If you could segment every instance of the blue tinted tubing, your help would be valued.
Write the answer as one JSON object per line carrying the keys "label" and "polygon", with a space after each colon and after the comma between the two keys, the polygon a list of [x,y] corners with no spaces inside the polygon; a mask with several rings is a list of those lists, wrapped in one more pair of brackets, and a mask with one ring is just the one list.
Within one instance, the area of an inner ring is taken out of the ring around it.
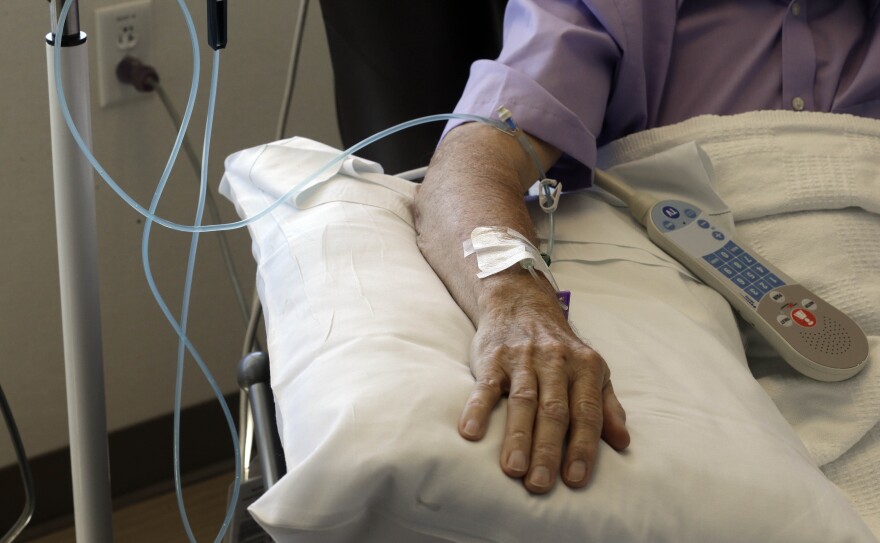
{"label": "blue tinted tubing", "polygon": [[[323,166],[301,181],[263,210],[248,219],[235,222],[216,225],[209,225],[197,228],[182,227],[177,224],[156,217],[155,222],[173,230],[210,232],[230,230],[243,227],[262,218],[303,190],[308,185],[322,174],[360,150],[375,142],[401,131],[423,124],[434,122],[457,119],[488,124],[510,135],[505,124],[499,121],[475,115],[455,113],[448,114],[437,114],[414,119],[396,125],[379,132],[365,139],[342,152],[329,161]],[[268,143],[263,150],[269,147]]]}
{"label": "blue tinted tubing", "polygon": [[[183,500],[179,455],[180,439],[180,413],[182,393],[184,360],[186,349],[186,331],[198,243],[200,234],[196,232],[192,236],[187,266],[181,313],[180,327],[181,331],[178,353],[178,360],[175,393],[175,410],[174,429],[175,457],[174,462],[175,484],[179,511],[190,541],[194,543],[195,538],[191,531]],[[203,147],[200,189],[195,224],[199,225],[203,219],[207,185],[210,144],[216,100],[219,65],[219,50],[214,50],[213,65],[204,143]],[[224,410],[234,446],[236,470],[233,492],[224,521],[214,543],[221,542],[232,520],[240,489],[240,455],[235,424],[223,397],[222,392],[208,369],[198,357],[197,362]]]}
{"label": "blue tinted tubing", "polygon": [[[185,335],[184,330],[178,325],[159,292],[152,275],[148,256],[151,222],[147,216],[142,243],[142,259],[148,284],[156,300],[169,322],[198,363],[219,399],[231,431],[236,467],[235,487],[232,500],[217,541],[221,540],[231,521],[240,486],[240,456],[237,435],[234,421],[220,390],[198,353]],[[200,58],[196,30],[184,0],[177,0],[182,11],[190,34],[193,52],[193,76],[189,98],[181,126],[152,201],[150,216],[154,214],[177,157],[190,121],[197,93],[200,68]],[[73,122],[63,92],[63,85],[57,85],[62,113],[76,142],[94,167],[97,161],[88,149]],[[179,475],[179,428],[180,406],[178,390],[175,405],[175,472]],[[66,0],[59,17],[58,27],[62,29],[73,0]],[[55,78],[61,77],[61,66],[60,47],[56,47],[54,52],[55,56]],[[192,542],[194,540],[184,512],[183,521]],[[182,492],[178,485],[177,492],[179,505],[182,501]],[[106,182],[107,176],[105,171],[102,175]],[[205,201],[202,193],[201,206]],[[188,308],[188,300],[183,303]]]}
{"label": "blue tinted tubing", "polygon": [[[142,243],[142,259],[148,284],[158,304],[173,328],[199,365],[219,400],[231,432],[236,468],[236,475],[232,501],[216,541],[221,541],[231,522],[240,489],[240,475],[241,469],[239,447],[234,421],[217,383],[210,374],[203,360],[185,334],[184,329],[177,323],[158,290],[152,275],[149,259],[149,239],[152,223],[147,215]],[[193,73],[191,89],[183,120],[174,145],[152,201],[150,216],[155,216],[155,212],[177,157],[190,121],[197,93],[200,68],[200,60],[196,29],[184,0],[177,0],[182,11],[190,34],[193,52]],[[94,167],[97,161],[88,149],[72,121],[63,92],[63,84],[57,86],[62,112],[75,140]],[[179,438],[180,392],[178,387],[175,400],[175,469],[177,488],[178,504],[182,508],[182,491],[179,484]],[[62,28],[73,0],[66,0],[59,17],[58,27]],[[58,79],[61,73],[60,48],[55,48],[55,74]],[[194,541],[184,510],[182,510],[182,518],[190,540]],[[204,204],[204,189],[200,195],[200,215]],[[193,251],[188,272],[188,277],[191,283]],[[185,309],[189,306],[187,293],[184,303]],[[215,93],[216,74],[211,86]],[[105,172],[102,175],[106,182],[108,177]],[[121,191],[116,185],[115,189],[117,194]],[[213,103],[208,107],[213,113]],[[183,367],[179,357],[179,367]],[[209,138],[210,130],[205,135]]]}
{"label": "blue tinted tubing", "polygon": [[[181,324],[178,324],[159,291],[153,277],[149,260],[149,243],[152,221],[147,217],[142,242],[142,260],[148,285],[161,310],[180,338],[174,410],[174,468],[177,499],[182,521],[190,541],[195,541],[183,503],[180,473],[180,417],[184,347],[191,353],[219,400],[231,432],[236,469],[232,500],[216,541],[221,541],[231,522],[240,489],[240,454],[235,423],[220,389],[198,352],[185,335],[198,235],[194,234],[188,263]],[[197,35],[190,15],[183,0],[178,0],[185,17],[190,33],[193,51],[194,65],[192,84],[189,98],[178,136],[152,201],[150,209],[154,212],[160,201],[190,121],[197,93],[200,67]],[[205,149],[196,224],[200,223],[203,213],[207,182],[207,149],[210,145],[210,137],[213,121],[219,60],[215,55],[212,79],[208,121],[205,137]]]}
{"label": "blue tinted tubing", "polygon": [[[152,274],[149,259],[149,242],[152,225],[148,218],[145,224],[142,246],[142,260],[147,281],[153,295],[165,316],[180,338],[180,344],[190,351],[219,400],[231,432],[236,468],[236,473],[232,499],[217,540],[221,540],[231,522],[240,489],[240,457],[234,421],[218,386],[195,348],[185,335],[197,239],[193,240],[187,271],[187,284],[182,305],[182,324],[178,325],[159,291]],[[194,67],[190,95],[177,139],[151,203],[151,212],[157,208],[178,154],[193,111],[199,83],[200,61],[197,34],[191,17],[183,0],[177,1],[185,17],[191,40]],[[181,346],[178,354],[177,375],[175,390],[174,419],[174,467],[177,502],[184,528],[190,541],[195,541],[184,507],[180,473],[180,421],[183,361],[184,352]],[[218,67],[218,60],[215,56],[211,95],[205,145],[209,147],[216,91]],[[196,224],[200,222],[204,207],[205,189],[207,182],[206,162],[204,162]]]}
{"label": "blue tinted tubing", "polygon": [[[191,227],[163,219],[155,213],[183,141],[192,113],[198,86],[200,63],[197,36],[193,22],[184,0],[178,0],[190,34],[193,48],[193,79],[189,98],[180,130],[148,210],[136,202],[113,180],[88,148],[71,117],[64,92],[61,71],[62,62],[59,47],[54,49],[56,88],[62,114],[74,140],[99,175],[121,199],[146,218],[142,244],[142,260],[147,281],[151,291],[166,318],[180,338],[175,399],[175,482],[182,519],[190,541],[195,541],[185,512],[180,485],[179,460],[179,425],[183,360],[183,346],[190,352],[218,399],[228,423],[233,444],[236,472],[232,499],[215,543],[219,543],[230,525],[240,490],[241,459],[235,424],[221,391],[203,360],[185,333],[195,256],[198,242],[198,233],[229,230],[245,226],[263,217],[282,204],[323,173],[361,149],[391,134],[425,123],[456,119],[486,123],[508,133],[506,125],[498,121],[478,116],[463,114],[438,114],[408,121],[382,131],[358,143],[332,159],[317,171],[300,182],[270,206],[249,219],[226,224],[201,226],[207,176],[207,149],[210,144],[210,132],[213,119],[219,63],[215,51],[215,56],[200,192],[196,223]],[[194,234],[189,257],[181,324],[176,321],[154,281],[149,260],[149,240],[153,222],[170,229]],[[59,15],[58,28],[63,28],[73,0],[66,0]]]}
{"label": "blue tinted tubing", "polygon": [[[508,126],[500,121],[475,115],[463,114],[438,114],[414,119],[386,129],[356,144],[335,157],[318,170],[300,182],[272,204],[256,215],[244,220],[214,225],[190,226],[173,222],[156,215],[154,209],[148,210],[139,204],[120,187],[100,164],[84,141],[71,117],[64,92],[61,76],[61,67],[60,48],[55,48],[56,89],[61,112],[74,139],[84,155],[98,174],[121,199],[145,218],[162,226],[174,230],[188,233],[226,231],[243,227],[263,217],[282,204],[323,173],[361,149],[377,141],[400,131],[423,124],[454,119],[483,123],[491,125],[506,133],[510,133]],[[59,17],[58,27],[62,27],[66,19],[72,0],[66,0]],[[191,18],[182,0],[178,0],[190,25]]]}

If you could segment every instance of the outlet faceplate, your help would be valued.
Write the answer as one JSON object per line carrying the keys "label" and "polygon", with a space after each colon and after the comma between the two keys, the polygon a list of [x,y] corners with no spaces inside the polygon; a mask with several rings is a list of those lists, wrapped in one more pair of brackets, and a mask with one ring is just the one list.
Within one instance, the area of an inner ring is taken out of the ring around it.
{"label": "outlet faceplate", "polygon": [[151,63],[151,0],[139,0],[96,9],[96,35],[99,101],[102,107],[138,98],[146,95],[139,92],[129,85],[119,82],[116,75],[116,67],[123,58],[128,55],[136,57],[146,64]]}

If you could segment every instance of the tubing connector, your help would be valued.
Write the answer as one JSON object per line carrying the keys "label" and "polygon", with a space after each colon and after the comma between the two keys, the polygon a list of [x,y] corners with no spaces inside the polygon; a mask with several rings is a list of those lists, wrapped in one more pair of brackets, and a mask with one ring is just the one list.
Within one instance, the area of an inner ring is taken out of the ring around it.
{"label": "tubing connector", "polygon": [[560,198],[560,194],[562,186],[556,179],[545,178],[540,181],[539,194],[539,204],[542,210],[546,213],[552,213],[556,211]]}
{"label": "tubing connector", "polygon": [[210,47],[215,51],[226,47],[227,41],[227,4],[226,0],[207,0],[208,41]]}
{"label": "tubing connector", "polygon": [[512,114],[505,106],[501,106],[497,108],[497,113],[500,120],[506,125],[514,136],[518,130],[518,128],[512,118]]}

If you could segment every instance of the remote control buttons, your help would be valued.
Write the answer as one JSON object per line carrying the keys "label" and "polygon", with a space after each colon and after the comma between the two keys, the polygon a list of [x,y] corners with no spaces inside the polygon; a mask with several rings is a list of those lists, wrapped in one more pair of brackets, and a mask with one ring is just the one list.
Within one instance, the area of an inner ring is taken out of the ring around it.
{"label": "remote control buttons", "polygon": [[749,286],[749,282],[743,277],[738,275],[739,276],[736,276],[731,279],[736,285],[742,289],[744,289],[748,287]]}
{"label": "remote control buttons", "polygon": [[720,241],[725,239],[725,235],[719,231],[714,231],[712,234],[713,238]]}
{"label": "remote control buttons", "polygon": [[[869,360],[868,340],[857,324],[827,302],[797,283],[778,288],[773,288],[756,307],[755,324],[760,330],[761,322],[770,326],[777,335],[777,342],[772,342],[782,356],[793,368],[807,376],[822,381],[840,381],[853,376],[865,367]],[[770,329],[764,328],[765,332],[772,333]]]}
{"label": "remote control buttons", "polygon": [[[668,200],[656,204],[650,211],[651,221],[661,233],[677,235],[679,231],[690,231],[684,229],[696,221],[702,229],[715,229],[709,221],[702,217],[702,212],[699,208],[685,202],[674,200]],[[686,233],[683,237],[687,237]]]}
{"label": "remote control buttons", "polygon": [[742,272],[743,276],[748,280],[750,284],[755,282],[755,281],[759,280],[759,276],[750,269],[747,269]]}
{"label": "remote control buttons", "polygon": [[680,215],[678,209],[672,206],[664,206],[662,209],[662,213],[667,217],[674,219],[678,218]]}
{"label": "remote control buttons", "polygon": [[764,276],[764,280],[773,287],[778,287],[786,285],[782,280],[775,275],[771,273]]}
{"label": "remote control buttons", "polygon": [[[783,281],[763,266],[751,255],[740,246],[732,240],[728,240],[723,247],[709,254],[703,256],[704,260],[739,287],[748,298],[756,302],[762,299],[764,295],[773,291],[776,297],[770,296],[775,302],[783,303],[785,298],[777,289],[785,285]],[[722,232],[712,230],[713,237],[724,236]]]}
{"label": "remote control buttons", "polygon": [[762,279],[754,283],[755,286],[759,288],[762,292],[766,293],[772,290],[774,286],[778,286],[772,284],[765,280]]}
{"label": "remote control buttons", "polygon": [[724,262],[728,262],[734,258],[734,255],[730,252],[725,249],[720,249],[722,250],[718,250],[715,254],[719,256]]}
{"label": "remote control buttons", "polygon": [[710,254],[703,257],[713,268],[717,268],[721,266],[724,262],[718,255],[714,254]]}
{"label": "remote control buttons", "polygon": [[729,241],[723,248],[728,251],[735,256],[741,256],[739,255],[748,256],[741,247],[732,241]]}
{"label": "remote control buttons", "polygon": [[816,325],[816,318],[814,314],[808,310],[804,309],[794,309],[791,314],[792,319],[800,326],[806,328],[811,328]]}

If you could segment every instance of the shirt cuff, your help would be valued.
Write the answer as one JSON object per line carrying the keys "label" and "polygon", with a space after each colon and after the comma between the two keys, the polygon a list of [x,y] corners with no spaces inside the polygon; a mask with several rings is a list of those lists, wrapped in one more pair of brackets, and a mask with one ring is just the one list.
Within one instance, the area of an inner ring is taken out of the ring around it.
{"label": "shirt cuff", "polygon": [[[596,138],[576,115],[536,82],[510,67],[495,61],[481,60],[472,65],[471,75],[462,97],[455,109],[455,113],[464,113],[497,119],[497,107],[504,106],[511,111],[513,120],[523,130],[555,147],[565,155],[554,169],[570,181],[582,186],[589,183],[589,172],[596,164]],[[446,125],[442,138],[452,129],[468,121],[454,119]]]}

